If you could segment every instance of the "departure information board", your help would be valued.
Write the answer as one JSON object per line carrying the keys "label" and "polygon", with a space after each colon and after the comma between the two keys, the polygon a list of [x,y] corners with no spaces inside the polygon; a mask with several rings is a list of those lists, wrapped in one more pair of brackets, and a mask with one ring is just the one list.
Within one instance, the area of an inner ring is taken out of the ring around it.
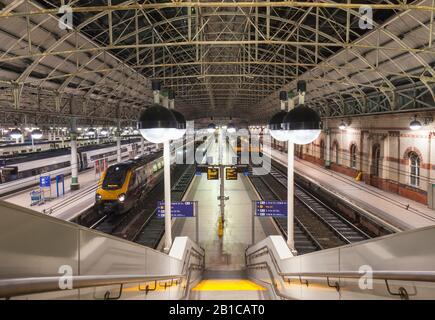
{"label": "departure information board", "polygon": [[207,179],[210,180],[218,180],[219,178],[219,168],[212,167],[208,167],[207,174]]}
{"label": "departure information board", "polygon": [[226,179],[227,180],[237,180],[238,177],[237,172],[237,168],[232,168],[228,167],[225,169]]}

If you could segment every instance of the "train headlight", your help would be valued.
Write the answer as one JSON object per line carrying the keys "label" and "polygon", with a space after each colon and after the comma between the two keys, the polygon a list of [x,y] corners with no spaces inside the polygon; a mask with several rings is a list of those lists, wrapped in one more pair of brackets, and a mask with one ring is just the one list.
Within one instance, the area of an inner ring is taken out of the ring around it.
{"label": "train headlight", "polygon": [[126,195],[124,194],[120,194],[118,197],[118,201],[120,202],[124,202],[126,197]]}
{"label": "train headlight", "polygon": [[102,200],[102,196],[100,194],[96,194],[96,201],[101,201]]}

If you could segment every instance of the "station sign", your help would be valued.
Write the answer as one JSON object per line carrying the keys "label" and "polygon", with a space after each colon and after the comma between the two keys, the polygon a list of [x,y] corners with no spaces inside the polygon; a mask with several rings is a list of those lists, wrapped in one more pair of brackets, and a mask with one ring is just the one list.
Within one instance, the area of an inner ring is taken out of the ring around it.
{"label": "station sign", "polygon": [[227,180],[237,180],[238,176],[237,172],[237,168],[234,168],[228,167],[225,169],[226,179]]}
{"label": "station sign", "polygon": [[46,188],[51,187],[51,181],[50,176],[41,176],[40,179],[40,185],[39,183],[40,188]]}
{"label": "station sign", "polygon": [[287,201],[255,201],[255,216],[264,217],[287,217]]}
{"label": "station sign", "polygon": [[219,168],[212,167],[208,167],[207,172],[207,180],[218,180],[219,178]]}
{"label": "station sign", "polygon": [[[175,202],[171,202],[171,214],[172,218],[180,218],[193,217],[195,216],[194,209],[195,202],[191,201],[173,201]],[[164,218],[165,212],[164,201],[158,201],[157,206],[157,211],[156,216],[159,218]]]}

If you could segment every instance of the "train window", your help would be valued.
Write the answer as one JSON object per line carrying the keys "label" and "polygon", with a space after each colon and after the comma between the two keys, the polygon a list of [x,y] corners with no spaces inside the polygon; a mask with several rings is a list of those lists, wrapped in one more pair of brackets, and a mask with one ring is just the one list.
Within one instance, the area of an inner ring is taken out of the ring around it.
{"label": "train window", "polygon": [[129,183],[129,188],[133,188],[132,187],[136,186],[138,178],[136,172],[133,172],[131,175]]}
{"label": "train window", "polygon": [[9,168],[4,168],[0,169],[1,179],[1,183],[2,183],[15,180],[18,178],[18,168],[16,167],[7,167]]}
{"label": "train window", "polygon": [[121,188],[124,182],[128,168],[124,165],[116,165],[108,168],[104,179],[102,184],[102,188],[106,190],[115,190]]}

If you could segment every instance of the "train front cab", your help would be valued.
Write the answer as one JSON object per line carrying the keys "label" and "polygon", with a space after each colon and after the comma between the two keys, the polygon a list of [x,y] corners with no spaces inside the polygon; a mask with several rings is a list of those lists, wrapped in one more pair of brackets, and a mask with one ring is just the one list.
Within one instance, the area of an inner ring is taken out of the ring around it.
{"label": "train front cab", "polygon": [[109,167],[103,174],[100,179],[98,188],[96,192],[96,207],[100,213],[109,214],[122,214],[130,210],[135,203],[137,198],[130,193],[128,188],[132,177],[132,172],[129,165],[125,163],[120,163]]}

